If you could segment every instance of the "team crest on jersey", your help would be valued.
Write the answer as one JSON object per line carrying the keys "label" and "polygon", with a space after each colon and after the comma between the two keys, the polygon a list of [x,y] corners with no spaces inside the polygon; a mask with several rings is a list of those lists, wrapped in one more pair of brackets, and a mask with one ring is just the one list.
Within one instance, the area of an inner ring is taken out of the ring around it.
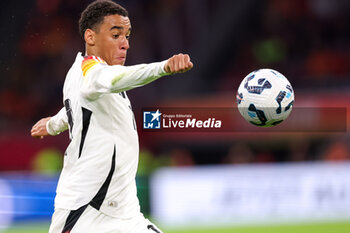
{"label": "team crest on jersey", "polygon": [[161,127],[161,117],[162,113],[159,112],[159,108],[157,111],[144,111],[143,114],[143,128],[146,129],[160,129]]}

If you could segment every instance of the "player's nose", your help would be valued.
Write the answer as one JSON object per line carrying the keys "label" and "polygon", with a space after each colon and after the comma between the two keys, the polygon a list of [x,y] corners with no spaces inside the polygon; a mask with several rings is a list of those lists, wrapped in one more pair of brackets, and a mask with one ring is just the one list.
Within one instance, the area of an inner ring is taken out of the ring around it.
{"label": "player's nose", "polygon": [[121,41],[120,48],[120,49],[127,50],[129,49],[129,40],[125,37],[123,37]]}

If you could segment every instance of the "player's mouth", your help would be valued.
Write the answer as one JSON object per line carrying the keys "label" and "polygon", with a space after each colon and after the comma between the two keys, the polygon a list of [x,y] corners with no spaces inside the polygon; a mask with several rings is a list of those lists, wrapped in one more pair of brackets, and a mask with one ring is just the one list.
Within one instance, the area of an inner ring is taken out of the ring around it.
{"label": "player's mouth", "polygon": [[126,58],[124,57],[116,57],[116,60],[124,62]]}
{"label": "player's mouth", "polygon": [[118,56],[115,58],[119,61],[125,62],[126,58],[126,56],[124,55],[120,55],[122,56]]}

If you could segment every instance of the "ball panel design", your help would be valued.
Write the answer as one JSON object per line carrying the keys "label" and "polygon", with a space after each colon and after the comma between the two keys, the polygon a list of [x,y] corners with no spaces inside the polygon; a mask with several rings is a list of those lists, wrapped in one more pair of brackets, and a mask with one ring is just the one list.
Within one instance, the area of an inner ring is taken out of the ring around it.
{"label": "ball panel design", "polygon": [[280,123],[290,115],[294,101],[294,92],[292,87],[286,77],[277,71],[270,69],[261,69],[248,74],[242,81],[237,91],[236,100],[240,114],[249,122],[258,126],[267,127],[276,125]]}

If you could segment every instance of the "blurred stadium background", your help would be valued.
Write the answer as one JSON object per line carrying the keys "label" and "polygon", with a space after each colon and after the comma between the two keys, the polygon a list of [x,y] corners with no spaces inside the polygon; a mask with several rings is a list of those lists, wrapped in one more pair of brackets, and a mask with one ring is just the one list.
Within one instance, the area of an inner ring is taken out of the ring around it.
{"label": "blurred stadium background", "polygon": [[[164,232],[240,232],[244,233],[267,232],[324,232],[350,232],[350,138],[347,132],[322,132],[266,133],[262,131],[251,133],[159,133],[141,132],[142,107],[170,106],[183,107],[234,107],[236,91],[243,77],[253,70],[266,67],[279,70],[291,81],[296,94],[296,107],[343,107],[349,114],[350,96],[350,1],[341,0],[121,0],[117,1],[129,11],[133,29],[127,65],[163,60],[178,52],[189,53],[195,65],[191,72],[172,78],[162,79],[145,87],[128,92],[138,123],[141,150],[137,184],[143,212],[161,226]],[[62,106],[62,88],[65,76],[78,51],[84,51],[83,43],[78,33],[77,22],[81,12],[91,0],[1,0],[0,5],[0,77],[0,232],[47,232],[53,208],[53,199],[65,148],[69,141],[67,133],[37,141],[30,137],[30,128],[39,118],[55,114]],[[318,114],[304,118],[317,126]]]}

